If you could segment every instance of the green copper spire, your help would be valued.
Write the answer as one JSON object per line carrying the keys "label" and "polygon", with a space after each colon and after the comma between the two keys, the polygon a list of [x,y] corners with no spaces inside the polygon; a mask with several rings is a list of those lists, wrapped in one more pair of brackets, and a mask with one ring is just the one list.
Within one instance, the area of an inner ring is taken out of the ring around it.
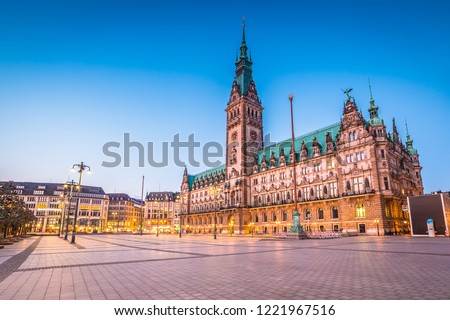
{"label": "green copper spire", "polygon": [[242,30],[242,38],[240,50],[240,56],[235,63],[236,67],[235,80],[239,87],[240,95],[246,95],[248,90],[249,85],[252,80],[252,62],[249,58],[247,54],[248,49],[246,44],[245,33],[245,22],[243,19]]}
{"label": "green copper spire", "polygon": [[240,57],[245,59],[249,58],[247,56],[247,47],[245,37],[245,19],[243,16],[242,31],[242,38],[240,50],[241,54]]}
{"label": "green copper spire", "polygon": [[413,141],[410,136],[408,128],[408,125],[405,119],[406,131],[407,135],[406,136],[406,147],[408,151],[411,155],[416,154],[417,154],[417,149],[415,149],[413,145]]}
{"label": "green copper spire", "polygon": [[370,115],[370,117],[369,124],[373,126],[383,125],[383,120],[379,117],[378,112],[379,107],[375,105],[375,101],[372,94],[372,89],[370,81],[370,77],[368,80],[369,86],[370,98],[369,103],[370,101],[370,106],[368,110]]}
{"label": "green copper spire", "polygon": [[373,106],[374,106],[375,100],[373,98],[371,85],[370,80],[370,78],[368,78],[369,87],[370,95],[370,105]]}

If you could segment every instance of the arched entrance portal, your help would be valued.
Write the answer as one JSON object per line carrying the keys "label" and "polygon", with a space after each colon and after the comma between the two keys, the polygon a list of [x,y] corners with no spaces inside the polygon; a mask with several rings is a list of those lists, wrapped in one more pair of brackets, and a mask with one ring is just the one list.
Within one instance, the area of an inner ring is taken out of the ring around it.
{"label": "arched entrance portal", "polygon": [[232,215],[228,217],[228,234],[230,235],[234,234],[234,225],[235,219],[234,215]]}

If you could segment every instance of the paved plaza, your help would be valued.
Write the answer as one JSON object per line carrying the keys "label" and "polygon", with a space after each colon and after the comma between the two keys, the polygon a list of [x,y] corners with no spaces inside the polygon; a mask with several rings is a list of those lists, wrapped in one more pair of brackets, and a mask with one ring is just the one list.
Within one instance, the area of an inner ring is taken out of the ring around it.
{"label": "paved plaza", "polygon": [[185,236],[180,239],[176,236],[134,235],[77,235],[77,246],[54,236],[35,236],[0,250],[0,299],[185,299],[450,299],[450,238],[375,237],[355,237],[323,240],[284,240],[231,237],[220,237],[215,241],[209,236]]}

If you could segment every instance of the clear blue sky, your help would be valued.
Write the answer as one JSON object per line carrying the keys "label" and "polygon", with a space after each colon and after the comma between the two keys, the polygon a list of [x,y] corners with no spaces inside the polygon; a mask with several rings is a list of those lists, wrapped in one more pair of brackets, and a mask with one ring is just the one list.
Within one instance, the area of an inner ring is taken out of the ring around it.
{"label": "clear blue sky", "polygon": [[[133,196],[140,195],[141,176],[146,175],[146,190],[179,190],[183,169],[172,165],[166,168],[138,167],[135,153],[130,168],[104,168],[101,161],[111,161],[102,152],[102,145],[109,141],[122,141],[124,132],[130,133],[132,140],[143,142],[154,141],[157,147],[156,160],[160,157],[162,141],[171,141],[177,132],[184,140],[192,132],[202,144],[208,141],[225,142],[225,110],[234,74],[234,58],[240,44],[242,15],[246,16],[247,42],[254,60],[254,78],[264,106],[264,128],[275,140],[289,138],[289,116],[288,93],[294,93],[296,135],[339,121],[344,97],[339,89],[350,87],[366,118],[369,98],[367,78],[371,77],[374,96],[389,130],[392,117],[396,117],[401,137],[405,140],[404,122],[406,118],[414,143],[420,154],[426,191],[450,189],[450,155],[448,127],[450,118],[450,4],[446,1],[276,1],[272,2],[240,1],[124,1],[39,1],[1,0],[0,5],[0,115],[2,138],[0,142],[0,180],[63,182],[69,177],[68,167],[81,161],[88,163],[94,171],[83,183],[101,186],[108,192],[126,192]],[[190,168],[193,174],[203,168]]]}

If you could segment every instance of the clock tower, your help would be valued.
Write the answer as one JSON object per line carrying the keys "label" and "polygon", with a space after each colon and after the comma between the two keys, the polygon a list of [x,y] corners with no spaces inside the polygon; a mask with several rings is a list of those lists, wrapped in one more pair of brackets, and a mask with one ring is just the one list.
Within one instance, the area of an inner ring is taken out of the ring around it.
{"label": "clock tower", "polygon": [[259,99],[254,81],[252,77],[252,60],[247,53],[247,47],[245,37],[245,23],[242,26],[242,40],[240,50],[240,56],[236,58],[235,66],[236,70],[229,101],[226,109],[227,117],[227,121],[226,130],[227,134],[226,139],[227,146],[226,151],[226,169],[227,179],[234,179],[243,180],[242,177],[251,174],[254,162],[258,152],[263,148],[263,135],[262,114],[263,108]]}

